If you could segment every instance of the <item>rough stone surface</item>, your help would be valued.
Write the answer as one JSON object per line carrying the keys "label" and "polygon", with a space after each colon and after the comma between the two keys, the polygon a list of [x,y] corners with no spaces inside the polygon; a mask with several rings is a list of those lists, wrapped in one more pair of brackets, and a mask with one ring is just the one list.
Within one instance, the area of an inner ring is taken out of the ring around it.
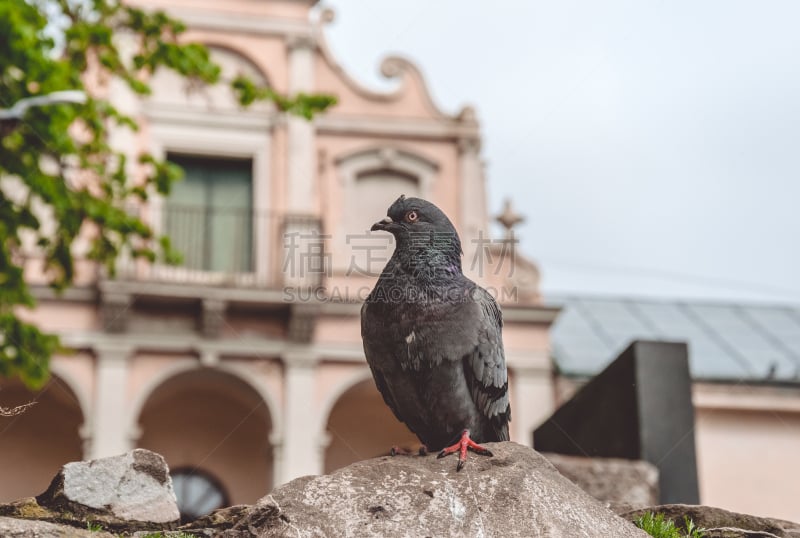
{"label": "rough stone surface", "polygon": [[626,519],[633,521],[646,512],[662,513],[683,529],[684,516],[688,516],[698,527],[707,529],[704,538],[800,538],[800,524],[777,519],[741,514],[713,507],[677,504],[669,504],[620,513]]}
{"label": "rough stone surface", "polygon": [[454,458],[437,459],[435,455],[382,457],[356,463],[328,475],[300,478],[276,489],[242,514],[237,522],[219,534],[223,536],[302,537],[348,536],[371,537],[458,537],[467,536],[500,537],[607,538],[646,537],[647,535],[609,510],[558,473],[546,459],[531,449],[514,443],[486,443],[495,455],[490,458],[472,454],[464,469],[457,473]]}
{"label": "rough stone surface", "polygon": [[623,504],[631,509],[655,505],[659,502],[658,489],[658,469],[652,464],[646,461],[611,458],[593,458],[572,456],[550,453],[541,454],[563,475],[593,497],[612,506],[619,506]]}
{"label": "rough stone surface", "polygon": [[100,531],[93,531],[60,525],[43,521],[19,519],[7,517],[0,517],[0,535],[4,538],[62,538],[66,537],[83,538],[114,538],[114,535]]}

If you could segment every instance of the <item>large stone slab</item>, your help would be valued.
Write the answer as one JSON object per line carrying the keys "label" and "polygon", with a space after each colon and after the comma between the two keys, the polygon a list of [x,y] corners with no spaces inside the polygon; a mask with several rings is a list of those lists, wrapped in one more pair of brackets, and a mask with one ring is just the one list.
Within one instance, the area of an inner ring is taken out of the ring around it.
{"label": "large stone slab", "polygon": [[235,519],[222,526],[222,536],[304,537],[347,536],[370,537],[454,537],[629,538],[641,538],[647,535],[609,510],[561,475],[546,459],[531,449],[514,443],[487,443],[496,456],[490,458],[472,454],[464,469],[457,473],[455,458],[437,459],[435,455],[382,457],[356,463],[328,475],[301,478],[280,487],[248,509],[236,512]]}

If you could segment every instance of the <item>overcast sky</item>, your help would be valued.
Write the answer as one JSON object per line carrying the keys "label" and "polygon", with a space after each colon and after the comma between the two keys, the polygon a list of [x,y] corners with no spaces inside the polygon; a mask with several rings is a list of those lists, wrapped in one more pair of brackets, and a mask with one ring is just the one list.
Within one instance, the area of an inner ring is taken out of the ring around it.
{"label": "overcast sky", "polygon": [[381,58],[396,52],[410,58],[422,69],[436,103],[447,112],[456,112],[465,104],[475,105],[482,124],[491,210],[496,213],[507,196],[528,219],[520,229],[523,252],[540,264],[545,292],[800,302],[800,28],[800,1],[743,0],[587,1],[368,0],[333,0],[323,4],[335,8],[337,18],[326,31],[332,51],[353,76],[372,88],[391,87],[377,74]]}

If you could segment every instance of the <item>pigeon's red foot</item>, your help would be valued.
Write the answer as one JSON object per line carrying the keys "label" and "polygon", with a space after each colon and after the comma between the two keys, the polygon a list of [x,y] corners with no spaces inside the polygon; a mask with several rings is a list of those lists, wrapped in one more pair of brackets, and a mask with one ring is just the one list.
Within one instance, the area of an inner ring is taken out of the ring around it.
{"label": "pigeon's red foot", "polygon": [[468,449],[482,455],[493,456],[492,452],[471,440],[469,436],[469,430],[465,429],[462,433],[459,441],[451,446],[445,448],[438,454],[437,458],[441,458],[450,454],[457,452],[459,453],[459,457],[457,467],[457,471],[460,471],[466,463],[467,453]]}

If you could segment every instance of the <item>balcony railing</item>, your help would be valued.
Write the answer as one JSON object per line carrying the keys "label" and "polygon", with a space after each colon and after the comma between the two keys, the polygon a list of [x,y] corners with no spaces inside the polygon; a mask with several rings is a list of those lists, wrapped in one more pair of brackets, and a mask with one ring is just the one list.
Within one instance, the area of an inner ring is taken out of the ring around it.
{"label": "balcony railing", "polygon": [[181,254],[182,260],[176,265],[146,262],[142,260],[124,259],[118,263],[118,279],[244,287],[277,288],[289,285],[307,287],[320,286],[322,273],[313,269],[320,267],[324,258],[324,246],[321,240],[313,240],[321,236],[321,221],[316,217],[253,211],[233,208],[166,204],[153,219],[153,228],[170,238],[173,248]]}

